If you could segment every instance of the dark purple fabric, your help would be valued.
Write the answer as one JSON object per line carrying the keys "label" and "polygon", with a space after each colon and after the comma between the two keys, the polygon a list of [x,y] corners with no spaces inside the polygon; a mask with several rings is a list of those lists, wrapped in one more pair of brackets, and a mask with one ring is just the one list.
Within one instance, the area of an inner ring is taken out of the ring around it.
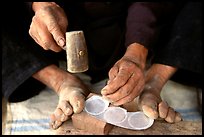
{"label": "dark purple fabric", "polygon": [[175,21],[172,26],[166,33],[169,33],[169,39],[164,39],[166,38],[161,37],[159,46],[158,47],[153,62],[172,66],[179,68],[179,69],[176,74],[172,77],[172,79],[185,84],[193,86],[202,87],[203,83],[202,70],[203,72],[202,63],[202,28],[202,4],[199,2],[189,2],[185,4],[185,5],[179,13]]}
{"label": "dark purple fabric", "polygon": [[128,10],[128,14],[126,24],[126,29],[127,27],[126,34],[126,46],[128,46],[133,43],[136,42],[146,47],[147,48],[151,48],[159,34],[159,32],[162,28],[164,26],[170,22],[172,22],[174,17],[175,17],[179,10],[181,5],[180,3],[164,2],[136,2],[131,4]]}

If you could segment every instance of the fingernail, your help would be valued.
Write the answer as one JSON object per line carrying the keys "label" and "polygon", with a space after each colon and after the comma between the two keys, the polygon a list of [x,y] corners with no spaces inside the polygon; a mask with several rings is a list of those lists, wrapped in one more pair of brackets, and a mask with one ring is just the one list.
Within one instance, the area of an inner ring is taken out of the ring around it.
{"label": "fingernail", "polygon": [[58,45],[62,47],[64,47],[65,43],[63,39],[64,38],[60,38],[59,42],[58,40]]}
{"label": "fingernail", "polygon": [[110,103],[113,103],[113,101],[105,96],[102,96],[102,98]]}
{"label": "fingernail", "polygon": [[106,89],[102,89],[101,92],[101,94],[106,94],[107,90]]}

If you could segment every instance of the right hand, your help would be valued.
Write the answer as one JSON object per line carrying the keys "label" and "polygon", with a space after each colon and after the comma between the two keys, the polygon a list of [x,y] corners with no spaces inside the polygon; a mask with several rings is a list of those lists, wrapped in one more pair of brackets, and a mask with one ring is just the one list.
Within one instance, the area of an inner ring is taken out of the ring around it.
{"label": "right hand", "polygon": [[138,43],[134,43],[130,45],[129,45],[123,57],[114,64],[114,65],[110,70],[108,76],[109,74],[109,79],[106,86],[101,90],[101,95],[102,93],[103,97],[110,101],[113,105],[118,106],[130,102],[135,98],[140,95],[140,94],[144,87],[145,83],[144,71],[146,60],[146,58],[148,50],[142,45]]}
{"label": "right hand", "polygon": [[29,31],[30,36],[34,39],[36,43],[37,43],[46,50],[51,50],[57,52],[62,51],[60,50],[65,49],[66,42],[65,41],[65,35],[68,24],[68,21],[66,15],[64,11],[60,6],[53,2],[33,2],[32,7],[35,13],[35,15],[33,16]]}

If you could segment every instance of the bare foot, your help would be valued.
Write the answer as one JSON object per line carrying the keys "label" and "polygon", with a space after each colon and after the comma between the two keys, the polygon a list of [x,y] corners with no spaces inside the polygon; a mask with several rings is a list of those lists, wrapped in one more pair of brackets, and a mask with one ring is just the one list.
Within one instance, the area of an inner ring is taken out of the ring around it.
{"label": "bare foot", "polygon": [[159,118],[159,117],[163,119],[169,123],[171,123],[178,122],[182,120],[180,113],[177,112],[164,101],[160,99],[162,98],[154,92],[156,92],[155,89],[145,89],[142,93],[139,98],[139,109],[143,111],[148,117],[155,119]]}
{"label": "bare foot", "polygon": [[155,64],[157,65],[153,65],[148,71],[146,77],[146,83],[145,87],[143,91],[139,97],[139,103],[138,101],[139,107],[139,109],[143,111],[148,117],[155,119],[160,118],[158,117],[165,119],[168,123],[172,123],[181,121],[182,119],[180,113],[177,112],[164,101],[161,100],[160,93],[162,88],[167,81],[173,74],[175,71],[175,69],[171,67],[159,64]]}
{"label": "bare foot", "polygon": [[51,121],[50,124],[51,128],[56,129],[61,126],[64,121],[68,120],[73,113],[78,113],[82,111],[84,107],[85,98],[89,93],[89,89],[82,82],[79,78],[61,69],[54,65],[51,65],[47,67],[34,74],[33,77],[37,79],[45,84],[49,87],[53,89],[59,96],[59,101],[57,107],[53,113],[50,117]]}

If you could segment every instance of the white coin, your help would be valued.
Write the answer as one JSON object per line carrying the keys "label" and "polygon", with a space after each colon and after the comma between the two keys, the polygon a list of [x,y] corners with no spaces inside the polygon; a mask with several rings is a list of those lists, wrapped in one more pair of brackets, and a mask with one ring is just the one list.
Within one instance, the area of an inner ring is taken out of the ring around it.
{"label": "white coin", "polygon": [[108,107],[106,111],[104,113],[104,118],[106,121],[106,122],[114,124],[123,122],[125,119],[127,115],[127,110],[124,109],[120,107]]}
{"label": "white coin", "polygon": [[154,119],[152,119],[146,116],[142,111],[137,111],[139,112],[135,112],[131,114],[128,118],[128,121],[129,125],[135,129],[139,130],[146,129],[152,126],[152,125],[154,121]]}
{"label": "white coin", "polygon": [[90,114],[93,115],[98,115],[102,113],[108,108],[109,104],[109,102],[103,99],[102,98],[102,97],[95,95],[93,96],[92,96],[88,99],[86,100],[85,105],[85,111]]}

